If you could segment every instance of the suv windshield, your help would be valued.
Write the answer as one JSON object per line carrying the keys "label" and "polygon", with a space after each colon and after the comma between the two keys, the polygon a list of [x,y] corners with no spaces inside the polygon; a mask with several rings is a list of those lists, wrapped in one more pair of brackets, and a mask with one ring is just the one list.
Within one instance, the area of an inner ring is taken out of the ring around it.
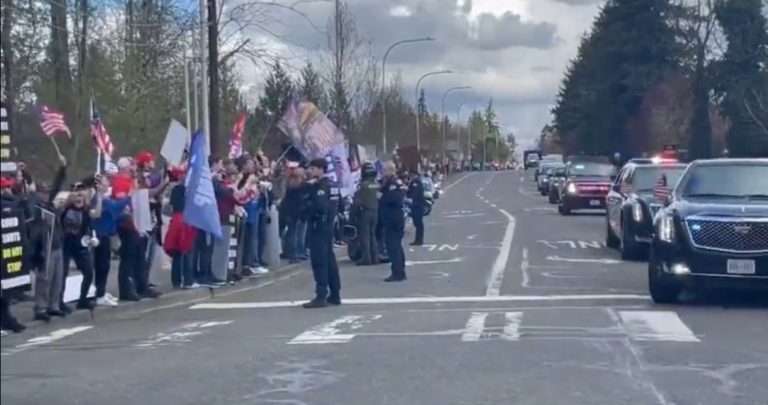
{"label": "suv windshield", "polygon": [[670,189],[674,189],[686,167],[670,167],[648,166],[646,167],[637,167],[633,176],[633,187],[638,191],[649,191],[653,189],[661,176],[665,175],[667,179],[667,187]]}
{"label": "suv windshield", "polygon": [[700,196],[715,197],[719,196],[728,197],[748,197],[768,194],[768,164],[737,164],[731,165],[698,165],[691,167],[690,171],[682,180],[681,187],[682,195],[691,197]]}
{"label": "suv windshield", "polygon": [[596,163],[585,162],[583,163],[575,163],[570,166],[568,170],[568,176],[590,176],[609,177],[615,173],[615,169],[613,165]]}

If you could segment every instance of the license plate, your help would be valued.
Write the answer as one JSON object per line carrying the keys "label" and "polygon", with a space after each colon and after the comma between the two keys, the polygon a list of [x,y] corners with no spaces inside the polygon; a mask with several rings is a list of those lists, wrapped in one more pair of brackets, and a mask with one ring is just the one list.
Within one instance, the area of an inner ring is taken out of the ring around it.
{"label": "license plate", "polygon": [[601,206],[602,203],[601,200],[590,200],[590,206]]}
{"label": "license plate", "polygon": [[727,274],[751,275],[756,274],[755,260],[744,260],[729,259],[727,262]]}

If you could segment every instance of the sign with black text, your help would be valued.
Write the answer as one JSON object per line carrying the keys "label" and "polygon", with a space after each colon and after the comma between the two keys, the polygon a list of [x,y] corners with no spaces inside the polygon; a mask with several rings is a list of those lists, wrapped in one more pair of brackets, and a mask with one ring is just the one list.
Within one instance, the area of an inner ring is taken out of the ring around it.
{"label": "sign with black text", "polygon": [[16,171],[16,163],[10,159],[13,158],[12,154],[13,150],[12,139],[10,124],[10,118],[6,103],[2,102],[0,105],[0,171],[4,174],[11,173]]}
{"label": "sign with black text", "polygon": [[8,289],[26,285],[30,283],[30,278],[27,270],[23,264],[23,258],[24,254],[22,240],[22,223],[23,217],[20,209],[3,208],[1,217],[2,233],[2,239],[0,259],[0,269],[2,285],[2,289]]}

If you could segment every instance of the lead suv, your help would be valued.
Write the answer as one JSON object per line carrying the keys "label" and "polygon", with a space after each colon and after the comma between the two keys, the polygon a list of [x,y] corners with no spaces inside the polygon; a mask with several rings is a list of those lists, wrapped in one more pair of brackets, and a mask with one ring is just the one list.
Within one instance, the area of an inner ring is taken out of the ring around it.
{"label": "lead suv", "polygon": [[650,295],[656,303],[676,302],[683,287],[700,285],[714,287],[732,286],[753,289],[768,289],[768,159],[720,159],[716,160],[702,160],[691,163],[655,218],[648,271]]}

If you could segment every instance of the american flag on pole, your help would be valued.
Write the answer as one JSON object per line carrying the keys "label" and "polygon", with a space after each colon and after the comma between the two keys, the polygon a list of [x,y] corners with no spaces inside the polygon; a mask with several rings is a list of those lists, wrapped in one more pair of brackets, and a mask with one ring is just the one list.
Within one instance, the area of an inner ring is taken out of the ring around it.
{"label": "american flag on pole", "polygon": [[114,146],[111,141],[108,133],[104,125],[100,115],[96,107],[94,98],[91,98],[90,103],[91,131],[91,135],[95,143],[98,150],[103,154],[105,161],[111,161],[111,157],[114,151]]}
{"label": "american flag on pole", "polygon": [[46,105],[42,105],[40,108],[40,122],[41,128],[46,135],[50,137],[59,132],[65,132],[71,139],[71,134],[70,130],[66,124],[64,118],[64,114],[52,109]]}
{"label": "american flag on pole", "polygon": [[654,188],[654,197],[659,200],[662,201],[668,198],[670,191],[667,182],[667,178],[665,174],[662,174],[659,178]]}
{"label": "american flag on pole", "polygon": [[232,159],[242,156],[243,152],[243,147],[242,138],[244,130],[245,120],[245,115],[241,112],[239,114],[235,124],[233,128],[230,140],[230,144],[229,157]]}

